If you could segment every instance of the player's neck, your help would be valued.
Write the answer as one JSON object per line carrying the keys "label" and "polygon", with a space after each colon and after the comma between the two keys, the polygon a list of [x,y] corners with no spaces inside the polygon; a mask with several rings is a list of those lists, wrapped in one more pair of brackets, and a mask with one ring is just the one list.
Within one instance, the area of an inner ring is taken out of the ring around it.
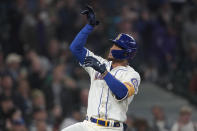
{"label": "player's neck", "polygon": [[113,60],[112,63],[112,68],[114,68],[120,66],[127,66],[128,65],[128,61],[126,60]]}

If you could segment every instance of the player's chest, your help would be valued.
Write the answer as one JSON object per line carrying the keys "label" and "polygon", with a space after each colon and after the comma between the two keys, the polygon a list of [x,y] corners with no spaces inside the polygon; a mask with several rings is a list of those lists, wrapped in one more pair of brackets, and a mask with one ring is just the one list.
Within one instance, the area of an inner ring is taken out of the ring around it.
{"label": "player's chest", "polygon": [[[109,67],[111,66],[107,67],[107,70],[110,74],[118,79],[122,79],[120,78],[119,77],[117,73],[119,70],[120,69],[114,69],[116,68],[112,69]],[[93,77],[95,82],[99,82],[97,81],[101,82],[103,82],[99,80],[104,80],[102,74],[98,72],[95,72],[94,76]]]}

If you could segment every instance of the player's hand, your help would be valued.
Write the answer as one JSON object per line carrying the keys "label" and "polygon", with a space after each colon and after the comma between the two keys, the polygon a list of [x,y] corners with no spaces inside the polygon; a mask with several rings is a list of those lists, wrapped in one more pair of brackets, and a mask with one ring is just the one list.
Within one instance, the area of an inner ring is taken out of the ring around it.
{"label": "player's hand", "polygon": [[91,67],[97,71],[102,74],[106,71],[106,67],[105,64],[101,64],[97,59],[91,56],[87,56],[85,59],[84,63],[85,67]]}
{"label": "player's hand", "polygon": [[99,21],[96,20],[96,17],[94,11],[91,6],[87,5],[85,10],[82,11],[81,14],[86,15],[89,23],[90,25],[95,26],[99,24]]}

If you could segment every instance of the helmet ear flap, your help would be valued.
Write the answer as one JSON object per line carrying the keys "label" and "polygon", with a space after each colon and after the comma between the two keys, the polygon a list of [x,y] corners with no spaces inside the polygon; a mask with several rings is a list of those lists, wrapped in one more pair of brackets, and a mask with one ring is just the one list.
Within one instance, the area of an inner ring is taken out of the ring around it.
{"label": "helmet ear flap", "polygon": [[138,49],[134,48],[128,48],[130,49],[126,49],[125,53],[128,59],[129,58],[133,58],[136,54],[136,50]]}
{"label": "helmet ear flap", "polygon": [[128,48],[127,50],[126,48],[126,51],[129,55],[132,51],[132,49]]}

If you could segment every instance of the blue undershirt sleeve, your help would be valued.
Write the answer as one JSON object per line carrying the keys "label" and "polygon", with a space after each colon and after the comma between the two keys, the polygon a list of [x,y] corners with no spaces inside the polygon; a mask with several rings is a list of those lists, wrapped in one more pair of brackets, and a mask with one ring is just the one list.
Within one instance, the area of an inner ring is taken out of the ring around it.
{"label": "blue undershirt sleeve", "polygon": [[70,48],[71,51],[74,55],[79,61],[82,65],[84,62],[84,60],[86,56],[87,51],[88,50],[84,47],[89,34],[92,32],[93,28],[94,27],[88,24],[80,31],[72,42],[69,48]]}
{"label": "blue undershirt sleeve", "polygon": [[126,97],[128,91],[127,87],[113,76],[108,72],[104,78],[104,79],[106,82],[111,91],[115,94],[116,98],[119,100],[124,99],[122,98]]}

